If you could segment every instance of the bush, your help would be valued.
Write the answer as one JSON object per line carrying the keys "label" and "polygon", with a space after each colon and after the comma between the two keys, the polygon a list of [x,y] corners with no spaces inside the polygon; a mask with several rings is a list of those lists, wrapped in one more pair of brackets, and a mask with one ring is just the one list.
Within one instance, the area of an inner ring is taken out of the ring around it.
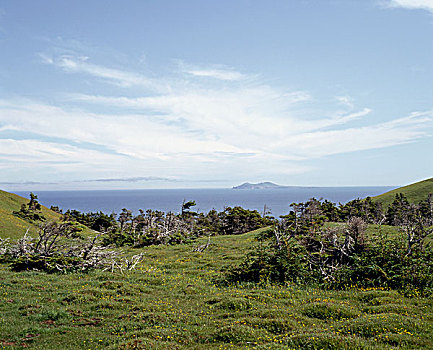
{"label": "bush", "polygon": [[41,210],[41,206],[39,202],[37,200],[37,196],[32,193],[30,193],[30,201],[26,204],[22,204],[20,210],[18,211],[14,211],[13,214],[14,215],[32,223],[37,222],[45,221],[46,219],[42,214]]}
{"label": "bush", "polygon": [[59,255],[44,257],[40,255],[36,254],[32,254],[28,255],[22,256],[12,259],[11,268],[15,272],[33,270],[44,271],[49,273],[60,272],[73,272],[79,270],[83,262],[81,258],[75,257],[68,257]]}
{"label": "bush", "polygon": [[64,273],[78,271],[87,271],[93,269],[116,270],[132,270],[142,260],[143,254],[135,255],[129,258],[119,259],[119,252],[102,245],[99,236],[92,237],[85,239],[77,234],[74,224],[65,222],[61,223],[49,223],[40,226],[38,237],[34,238],[30,237],[26,233],[23,237],[13,244],[6,240],[0,240],[0,261],[11,263],[11,268],[15,271],[37,270],[50,273],[57,272]]}
{"label": "bush", "polygon": [[276,282],[280,283],[291,282],[302,284],[319,284],[326,288],[376,287],[394,288],[408,294],[414,290],[427,294],[433,292],[433,249],[424,242],[427,236],[433,232],[432,222],[422,216],[416,206],[410,208],[413,212],[404,214],[404,223],[399,234],[388,237],[381,235],[374,237],[366,237],[365,232],[367,226],[364,220],[358,217],[351,217],[345,225],[324,226],[325,220],[320,209],[320,202],[312,200],[306,204],[293,204],[294,210],[270,230],[266,231],[257,237],[260,243],[247,254],[240,265],[232,269],[227,276],[228,281]]}

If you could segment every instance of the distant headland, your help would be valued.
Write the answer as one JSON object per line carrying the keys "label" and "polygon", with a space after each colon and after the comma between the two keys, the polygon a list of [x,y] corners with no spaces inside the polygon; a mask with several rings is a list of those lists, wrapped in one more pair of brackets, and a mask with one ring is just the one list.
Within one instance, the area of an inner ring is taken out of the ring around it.
{"label": "distant headland", "polygon": [[247,182],[238,186],[234,186],[233,189],[249,189],[247,190],[256,189],[276,189],[287,188],[294,187],[292,186],[285,186],[279,185],[271,182],[251,183]]}

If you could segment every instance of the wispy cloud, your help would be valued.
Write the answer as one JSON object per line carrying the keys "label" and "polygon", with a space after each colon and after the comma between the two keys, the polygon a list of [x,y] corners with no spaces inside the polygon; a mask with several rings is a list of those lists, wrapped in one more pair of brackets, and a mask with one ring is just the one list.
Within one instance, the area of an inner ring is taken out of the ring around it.
{"label": "wispy cloud", "polygon": [[129,87],[140,86],[150,88],[157,90],[164,89],[162,84],[139,73],[120,70],[93,64],[88,62],[88,57],[84,56],[78,56],[78,57],[67,55],[63,55],[59,57],[53,57],[44,53],[40,53],[39,55],[43,63],[55,65],[67,72],[74,73],[81,73],[90,75],[107,81],[122,87]]}
{"label": "wispy cloud", "polygon": [[176,181],[175,179],[164,177],[148,176],[146,177],[137,177],[117,178],[109,178],[97,179],[83,180],[79,182],[130,182],[134,183],[138,182],[157,181]]}
{"label": "wispy cloud", "polygon": [[5,185],[55,185],[60,184],[57,182],[48,182],[30,181],[14,182],[10,182],[6,181],[4,182],[0,182],[0,184]]}
{"label": "wispy cloud", "polygon": [[353,102],[354,102],[352,98],[349,96],[336,96],[335,98],[337,102],[341,105],[346,107],[350,109],[352,109],[355,107]]}
{"label": "wispy cloud", "polygon": [[428,126],[432,127],[433,115],[433,111],[413,113],[410,116],[396,119],[388,122],[356,128],[349,128],[338,130],[322,131],[297,135],[287,140],[279,141],[274,147],[280,149],[295,148],[298,153],[306,158],[319,157],[342,153],[347,153],[371,149],[378,149],[397,145],[412,142],[419,138],[427,135],[424,127]]}
{"label": "wispy cloud", "polygon": [[[110,68],[90,62],[87,57],[41,55],[42,61],[69,73],[81,74],[120,86],[118,93],[113,95],[81,94],[68,95],[64,103],[50,104],[24,99],[0,100],[0,169],[11,171],[15,167],[38,170],[45,175],[60,173],[71,179],[85,176],[93,183],[123,182],[127,183],[194,179],[198,181],[212,176],[215,180],[227,178],[227,172],[244,178],[252,173],[260,173],[263,178],[272,174],[297,174],[312,170],[305,161],[330,155],[388,147],[414,141],[424,136],[432,125],[433,111],[415,113],[406,117],[398,116],[387,122],[376,123],[369,117],[373,112],[369,107],[356,107],[356,102],[348,96],[336,96],[334,111],[324,113],[307,91],[287,91],[270,85],[253,76],[248,76],[229,69],[206,70],[189,67],[188,75],[184,66],[171,78],[151,79],[141,73]],[[32,138],[14,139],[11,131],[32,134]],[[220,80],[217,86],[197,77],[210,77]],[[357,127],[351,124],[355,119]],[[144,89],[133,89],[138,86]]]}
{"label": "wispy cloud", "polygon": [[244,79],[245,77],[244,75],[238,72],[234,71],[217,69],[194,69],[196,70],[192,70],[186,71],[186,72],[194,76],[203,77],[215,78],[216,79],[231,81],[235,81]]}
{"label": "wispy cloud", "polygon": [[189,64],[181,60],[177,60],[177,64],[180,70],[185,73],[194,77],[210,78],[223,81],[241,81],[249,78],[249,76],[238,71],[230,67],[222,65],[216,65],[198,66]]}
{"label": "wispy cloud", "polygon": [[391,7],[397,7],[411,9],[421,9],[426,10],[433,13],[433,0],[392,0],[385,2],[386,6]]}

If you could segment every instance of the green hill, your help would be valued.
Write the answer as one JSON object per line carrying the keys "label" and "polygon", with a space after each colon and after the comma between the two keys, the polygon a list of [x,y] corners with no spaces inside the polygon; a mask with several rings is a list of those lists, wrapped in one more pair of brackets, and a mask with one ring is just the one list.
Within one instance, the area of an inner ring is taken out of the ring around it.
{"label": "green hill", "polygon": [[[29,199],[4,191],[0,190],[0,237],[5,238],[9,237],[15,239],[21,237],[29,228],[31,233],[35,233],[37,230],[37,225],[32,224],[12,214],[12,212],[20,210],[21,205],[29,202]],[[42,207],[42,215],[46,217],[50,221],[59,220],[61,215],[43,206]]]}
{"label": "green hill", "polygon": [[373,197],[374,202],[375,201],[381,202],[384,207],[386,207],[390,205],[394,199],[396,194],[401,193],[407,197],[410,202],[418,203],[419,202],[426,199],[429,193],[433,193],[433,177],[419,182],[395,189],[375,197]]}

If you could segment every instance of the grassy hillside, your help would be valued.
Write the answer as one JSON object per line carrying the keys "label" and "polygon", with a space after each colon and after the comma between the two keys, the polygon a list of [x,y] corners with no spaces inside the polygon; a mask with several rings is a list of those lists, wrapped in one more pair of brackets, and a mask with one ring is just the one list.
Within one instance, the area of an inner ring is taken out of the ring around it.
{"label": "grassy hillside", "polygon": [[258,243],[254,239],[257,231],[243,235],[213,237],[209,248],[202,253],[193,252],[193,247],[200,243],[171,246],[154,246],[129,252],[144,252],[145,258],[137,269],[123,274],[97,271],[84,274],[52,275],[36,272],[15,273],[8,270],[7,266],[0,264],[0,347],[8,349],[176,349],[394,349],[433,349],[433,304],[431,299],[419,297],[414,289],[412,295],[404,296],[396,292],[380,289],[334,291],[312,288],[302,288],[294,285],[278,286],[265,283],[257,284],[223,285],[217,282],[229,267],[238,263],[248,248]]}
{"label": "grassy hillside", "polygon": [[433,177],[419,182],[402,187],[395,189],[373,198],[374,201],[378,201],[382,203],[385,208],[390,205],[394,199],[397,193],[402,193],[408,198],[409,202],[417,203],[421,201],[426,199],[429,193],[433,193]]}
{"label": "grassy hillside", "polygon": [[[15,239],[21,237],[29,227],[32,233],[36,231],[37,227],[20,218],[12,215],[12,211],[18,211],[22,204],[28,203],[29,199],[7,192],[0,190],[0,237],[4,238],[9,237]],[[58,220],[61,216],[47,208],[42,206],[42,214],[50,221]]]}

